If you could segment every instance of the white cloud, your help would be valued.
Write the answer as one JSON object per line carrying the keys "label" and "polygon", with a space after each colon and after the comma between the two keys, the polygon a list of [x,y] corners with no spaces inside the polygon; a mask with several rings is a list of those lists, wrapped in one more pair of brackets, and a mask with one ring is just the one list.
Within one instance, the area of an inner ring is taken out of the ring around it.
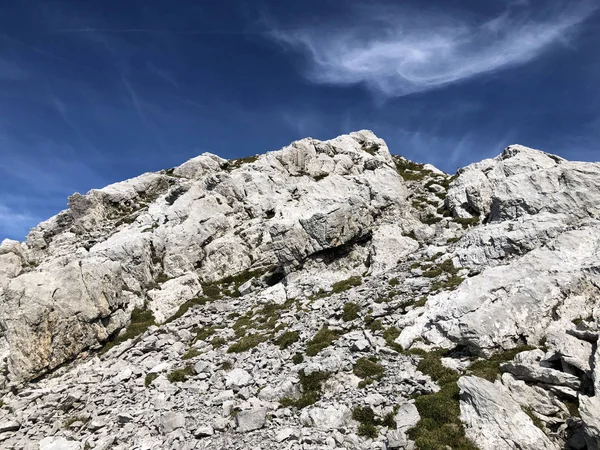
{"label": "white cloud", "polygon": [[38,218],[27,212],[22,211],[18,211],[4,204],[0,203],[0,243],[5,237],[12,238],[22,239],[30,228],[34,227],[39,222]]}
{"label": "white cloud", "polygon": [[597,9],[596,1],[567,2],[559,9],[508,8],[503,14],[484,20],[476,21],[465,12],[446,12],[424,8],[417,10],[404,7],[388,7],[372,3],[352,8],[352,18],[345,17],[336,22],[312,24],[304,27],[284,30],[274,28],[269,36],[287,49],[303,53],[307,58],[306,77],[314,83],[337,85],[363,84],[376,93],[391,97],[429,90],[487,73],[530,62],[557,44],[564,44],[571,32]]}

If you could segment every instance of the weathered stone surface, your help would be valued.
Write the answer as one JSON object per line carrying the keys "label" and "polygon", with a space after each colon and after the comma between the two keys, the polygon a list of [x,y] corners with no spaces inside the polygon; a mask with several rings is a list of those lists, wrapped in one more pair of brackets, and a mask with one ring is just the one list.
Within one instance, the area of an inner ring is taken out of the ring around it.
{"label": "weathered stone surface", "polygon": [[313,407],[303,411],[300,417],[301,422],[305,425],[321,429],[337,429],[345,426],[351,418],[351,411],[346,405],[332,405],[325,408],[317,407]]}
{"label": "weathered stone surface", "polygon": [[511,373],[515,378],[529,381],[543,383],[551,385],[565,386],[576,390],[579,388],[581,383],[578,377],[570,374],[559,371],[554,369],[531,364],[507,363],[501,365],[501,370]]}
{"label": "weathered stone surface", "polygon": [[236,427],[236,431],[243,433],[243,432],[247,432],[260,429],[265,425],[267,410],[266,408],[260,408],[251,410],[241,411],[235,416]]}
{"label": "weathered stone surface", "polygon": [[80,442],[69,440],[63,437],[46,437],[40,441],[39,446],[39,450],[80,450],[83,448]]}
{"label": "weathered stone surface", "polygon": [[469,376],[460,378],[458,382],[460,393],[461,420],[465,423],[467,436],[474,441],[481,450],[493,450],[501,448],[536,450],[542,448],[550,450],[559,448],[539,429],[535,426],[530,418],[510,396],[509,392],[501,385],[492,383],[481,378]]}
{"label": "weathered stone surface", "polygon": [[[41,441],[96,449],[289,448],[415,448],[406,433],[421,420],[413,398],[439,390],[432,370],[444,365],[461,375],[461,409],[470,436],[484,448],[593,448],[597,448],[599,375],[600,224],[596,212],[598,164],[574,163],[515,145],[499,157],[464,168],[456,178],[390,155],[384,143],[367,130],[324,142],[308,138],[266,155],[228,161],[207,153],[174,168],[70,197],[70,209],[37,226],[23,243],[5,240],[0,246],[0,423],[2,448],[37,450]],[[375,440],[358,435],[366,430],[350,417],[356,405],[369,408],[378,420],[395,418],[397,431],[375,426]],[[136,323],[107,353],[94,351],[127,325],[134,310]],[[440,346],[453,351],[430,354],[423,364],[416,352],[403,352],[395,343],[428,351]],[[478,374],[498,380],[493,384],[467,375]],[[26,382],[55,367],[53,375]],[[539,348],[511,352],[524,344]],[[573,415],[578,398],[580,418]]]}

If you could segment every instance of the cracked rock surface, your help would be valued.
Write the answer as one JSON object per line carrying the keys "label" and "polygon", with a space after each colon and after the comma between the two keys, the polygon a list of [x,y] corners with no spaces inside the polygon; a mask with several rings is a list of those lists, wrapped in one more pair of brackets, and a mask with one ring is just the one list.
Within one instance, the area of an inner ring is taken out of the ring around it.
{"label": "cracked rock surface", "polygon": [[509,146],[500,156],[467,166],[453,175],[391,155],[384,141],[365,130],[325,141],[307,138],[266,154],[229,161],[206,152],[180,166],[69,197],[69,208],[34,228],[23,243],[5,240],[0,246],[0,447],[10,449],[326,449],[434,449],[439,448],[594,449],[600,448],[600,352],[598,345],[600,310],[600,164],[574,162],[518,145]]}

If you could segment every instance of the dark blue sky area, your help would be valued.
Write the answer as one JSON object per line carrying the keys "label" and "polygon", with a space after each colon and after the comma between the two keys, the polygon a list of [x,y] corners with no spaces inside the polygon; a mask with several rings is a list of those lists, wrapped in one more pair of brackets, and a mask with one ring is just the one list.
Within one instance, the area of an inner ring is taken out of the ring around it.
{"label": "dark blue sky area", "polygon": [[75,0],[3,0],[0,9],[0,237],[23,239],[29,228],[65,208],[68,195],[178,164],[206,150],[230,158],[274,150],[305,136],[325,139],[367,127],[386,140],[392,152],[420,162],[430,162],[450,173],[471,162],[496,155],[508,144],[519,143],[574,159],[599,160],[600,104],[597,85],[600,78],[600,2],[581,0],[405,1],[293,0],[229,1]]}

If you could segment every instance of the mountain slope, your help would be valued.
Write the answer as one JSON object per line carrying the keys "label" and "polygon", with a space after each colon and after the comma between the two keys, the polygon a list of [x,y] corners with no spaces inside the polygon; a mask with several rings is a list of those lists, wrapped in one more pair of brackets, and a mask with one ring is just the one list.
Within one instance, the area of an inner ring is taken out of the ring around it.
{"label": "mountain slope", "polygon": [[600,164],[573,162],[521,146],[510,146],[498,157],[468,166],[453,176],[390,154],[384,142],[367,130],[322,142],[308,138],[260,156],[228,161],[207,153],[170,170],[149,174],[69,198],[69,208],[32,230],[24,244],[5,240],[0,247],[0,315],[4,408],[0,409],[0,440],[9,448],[61,445],[72,448],[206,448],[373,448],[373,440],[391,448],[514,448],[599,448],[598,302],[600,285]]}

